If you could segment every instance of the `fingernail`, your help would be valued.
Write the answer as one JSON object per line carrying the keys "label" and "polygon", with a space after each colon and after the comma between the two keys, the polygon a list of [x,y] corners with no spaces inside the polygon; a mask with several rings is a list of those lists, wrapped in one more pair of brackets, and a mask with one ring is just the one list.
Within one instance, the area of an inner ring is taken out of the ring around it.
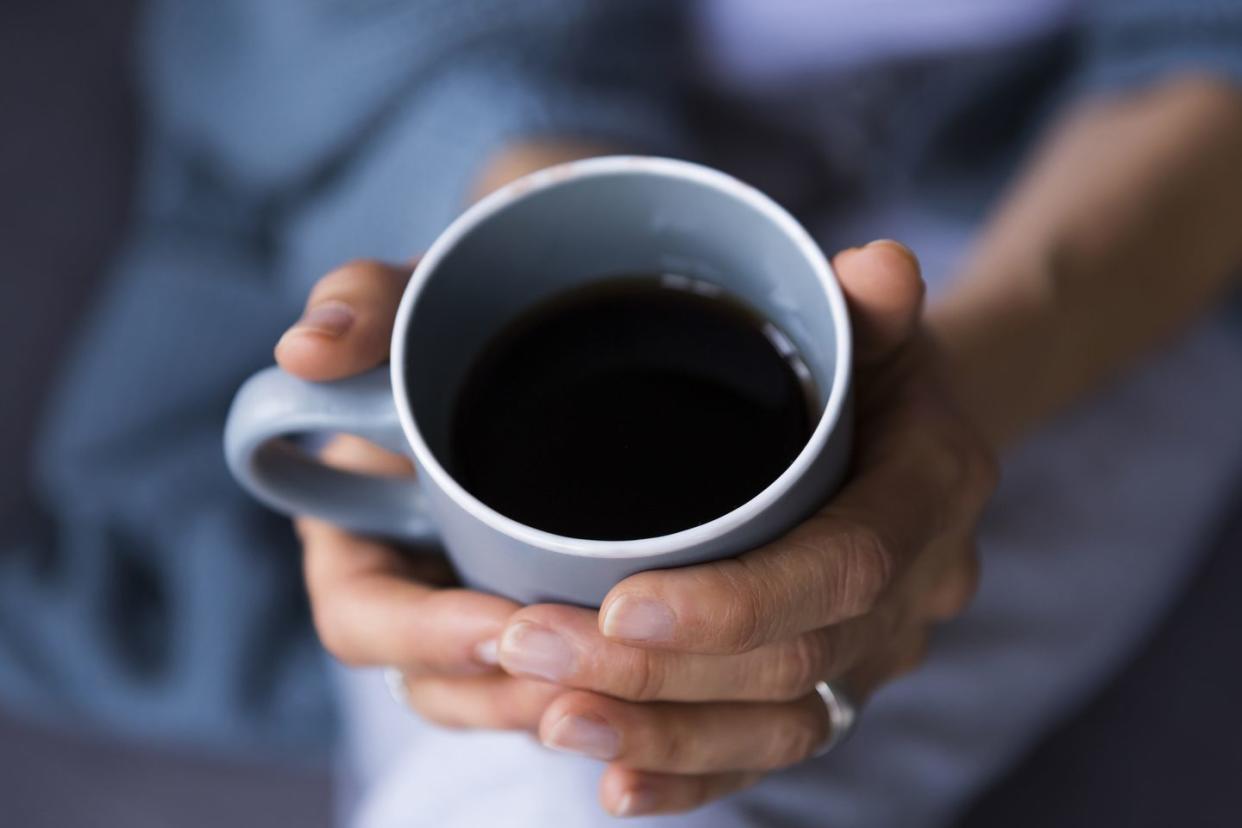
{"label": "fingernail", "polygon": [[658,804],[655,796],[650,790],[639,788],[623,794],[614,813],[617,816],[622,817],[635,816],[649,813],[655,810]]}
{"label": "fingernail", "polygon": [[476,659],[484,665],[495,666],[499,664],[499,640],[494,638],[476,644],[474,648],[474,655]]}
{"label": "fingernail", "polygon": [[314,332],[333,337],[340,337],[351,327],[355,319],[354,311],[349,305],[338,300],[327,300],[307,308],[302,317],[294,325],[288,333]]}
{"label": "fingernail", "polygon": [[528,622],[518,622],[505,631],[500,646],[500,661],[506,670],[551,681],[558,681],[570,674],[575,668],[575,654],[565,639],[555,632]]}
{"label": "fingernail", "polygon": [[602,631],[606,637],[632,641],[671,641],[674,625],[674,616],[668,606],[659,601],[623,595],[611,603],[605,612],[602,624]]}
{"label": "fingernail", "polygon": [[546,747],[557,750],[581,755],[600,760],[611,760],[619,754],[619,734],[605,722],[597,718],[573,715],[567,715],[561,719],[551,728],[543,742]]}
{"label": "fingernail", "polygon": [[909,261],[917,270],[921,267],[917,256],[907,245],[892,239],[877,239],[866,244],[864,248],[870,248],[874,246],[881,245],[890,246],[906,257]]}

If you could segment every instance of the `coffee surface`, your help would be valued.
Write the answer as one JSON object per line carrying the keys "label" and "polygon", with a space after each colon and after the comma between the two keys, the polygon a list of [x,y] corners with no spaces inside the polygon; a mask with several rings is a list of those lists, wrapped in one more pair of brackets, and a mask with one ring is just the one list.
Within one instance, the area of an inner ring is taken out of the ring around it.
{"label": "coffee surface", "polygon": [[665,535],[712,520],[741,505],[774,481],[804,447],[818,415],[818,402],[801,359],[781,333],[758,313],[708,283],[665,274],[611,278],[563,293],[522,314],[494,337],[469,371],[453,410],[449,470],[471,494],[507,517],[548,532],[585,539],[622,540]]}

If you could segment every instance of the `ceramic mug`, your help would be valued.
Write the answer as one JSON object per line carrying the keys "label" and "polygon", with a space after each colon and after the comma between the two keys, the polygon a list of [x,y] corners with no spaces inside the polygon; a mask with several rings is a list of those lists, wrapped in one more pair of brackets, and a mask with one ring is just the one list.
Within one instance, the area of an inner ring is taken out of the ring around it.
{"label": "ceramic mug", "polygon": [[[618,581],[641,570],[680,566],[735,555],[784,534],[828,499],[845,472],[850,448],[851,338],[846,302],[828,262],[805,229],[765,194],[721,172],[680,160],[616,155],[574,162],[533,173],[498,190],[469,208],[434,242],[413,271],[396,315],[389,366],[343,381],[312,384],[270,367],[245,382],[232,404],[224,439],[231,473],[259,500],[284,513],[314,515],[359,532],[405,541],[441,543],[465,584],[527,603],[554,601],[595,607]],[[669,272],[717,283],[775,323],[793,341],[815,379],[820,415],[809,441],[783,473],[753,498],[714,520],[671,534],[643,539],[607,541],[560,536],[510,519],[473,497],[444,468],[453,402],[473,359],[508,320],[544,298],[603,277],[634,272]],[[354,434],[414,459],[417,478],[367,476],[328,468],[307,451],[298,436],[340,432]]]}

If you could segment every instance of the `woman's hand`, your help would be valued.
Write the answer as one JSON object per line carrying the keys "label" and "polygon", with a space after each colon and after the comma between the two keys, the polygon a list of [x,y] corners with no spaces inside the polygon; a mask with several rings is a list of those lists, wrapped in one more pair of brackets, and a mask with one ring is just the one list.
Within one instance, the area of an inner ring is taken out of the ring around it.
{"label": "woman's hand", "polygon": [[[501,598],[455,587],[451,570],[442,558],[416,555],[378,541],[351,534],[317,519],[301,518],[295,522],[304,547],[304,571],[316,628],[326,649],[344,663],[357,666],[395,666],[405,675],[408,702],[426,718],[444,725],[501,729],[530,728],[561,689],[544,682],[508,676],[497,665],[498,638],[518,605]],[[276,347],[276,359],[283,368],[307,380],[326,381],[361,373],[386,361],[396,307],[411,269],[372,262],[354,262],[324,277],[311,292],[303,318],[287,332]],[[412,474],[410,461],[356,438],[342,436],[325,447],[324,461],[349,470],[382,474]]]}
{"label": "woman's hand", "polygon": [[541,740],[550,746],[610,762],[601,784],[602,804],[616,814],[664,813],[692,808],[813,755],[829,736],[825,706],[813,689],[817,682],[831,679],[859,697],[921,662],[931,626],[962,611],[975,591],[978,567],[973,542],[976,523],[996,481],[996,467],[985,443],[950,401],[932,345],[920,327],[921,282],[915,257],[897,243],[881,242],[840,254],[835,265],[850,301],[857,342],[857,445],[852,478],[820,512],[779,540],[736,558],[692,567],[637,574],[614,587],[598,612],[556,605],[528,606],[511,616],[501,640],[500,663],[509,674],[538,678],[576,689],[554,700],[537,723]]}
{"label": "woman's hand", "polygon": [[[506,600],[458,589],[437,589],[399,552],[315,521],[302,520],[307,578],[320,635],[331,652],[349,663],[396,664],[405,671],[411,706],[433,721],[451,725],[536,730],[545,744],[610,762],[601,784],[601,802],[617,815],[690,809],[813,754],[829,735],[825,708],[813,689],[817,681],[834,679],[859,697],[920,662],[931,624],[960,612],[974,591],[977,569],[972,540],[976,522],[995,481],[995,466],[983,441],[953,406],[919,321],[922,287],[914,257],[900,244],[881,242],[838,255],[835,265],[851,304],[857,347],[856,461],[850,482],[824,509],[780,540],[737,558],[694,567],[637,574],[613,588],[599,613],[554,604],[520,608]],[[405,271],[362,262],[327,276],[311,295],[307,317],[281,341],[276,354],[283,367],[309,379],[330,379],[360,372],[382,361]],[[402,462],[353,444],[343,465]]]}

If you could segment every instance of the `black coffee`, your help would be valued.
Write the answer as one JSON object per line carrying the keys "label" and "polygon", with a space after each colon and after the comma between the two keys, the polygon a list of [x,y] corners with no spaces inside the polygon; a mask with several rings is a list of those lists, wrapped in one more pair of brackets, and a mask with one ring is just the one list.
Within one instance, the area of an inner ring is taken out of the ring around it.
{"label": "black coffee", "polygon": [[498,512],[525,524],[557,534],[599,540],[635,539],[672,533],[714,519],[747,501],[778,477],[806,444],[819,407],[805,367],[786,339],[764,318],[710,284],[673,276],[632,276],[607,280],[561,294],[517,318],[491,341],[470,371],[454,410],[449,468],[466,489]]}

